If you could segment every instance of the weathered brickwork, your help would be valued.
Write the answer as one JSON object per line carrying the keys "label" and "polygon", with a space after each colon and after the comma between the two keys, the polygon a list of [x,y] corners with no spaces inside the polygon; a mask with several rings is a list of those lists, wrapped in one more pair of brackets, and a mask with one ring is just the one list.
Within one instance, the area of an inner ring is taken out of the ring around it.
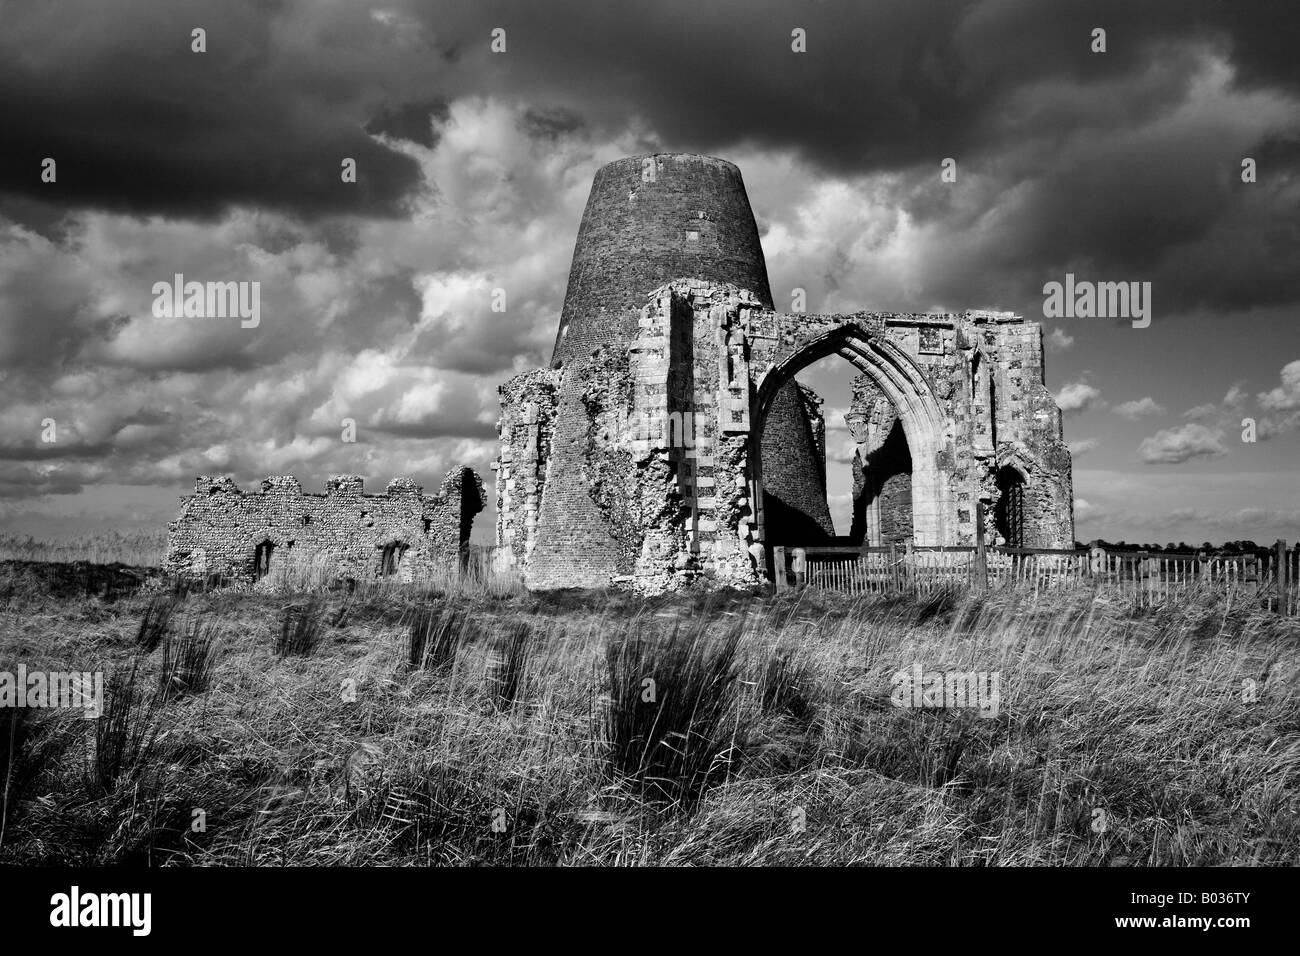
{"label": "weathered brickwork", "polygon": [[773,543],[813,544],[827,541],[835,535],[826,497],[825,470],[825,427],[821,412],[822,400],[810,389],[796,382],[793,386],[778,391],[768,412],[767,425],[761,437],[765,485],[765,514]]}
{"label": "weathered brickwork", "polygon": [[[790,315],[773,311],[756,230],[736,167],[704,157],[656,156],[622,160],[598,174],[581,227],[552,368],[522,374],[503,386],[498,492],[500,553],[535,588],[627,583],[649,592],[696,586],[755,586],[767,575],[773,544],[813,544],[833,534],[825,496],[825,430],[819,398],[794,380],[799,371],[829,354],[839,354],[859,369],[848,423],[856,443],[854,535],[867,543],[973,544],[975,502],[985,502],[990,542],[1014,514],[1016,543],[1058,548],[1074,542],[1070,458],[1062,438],[1060,414],[1043,380],[1040,326],[1005,313]],[[1016,508],[1005,507],[1014,485]]]}
{"label": "weathered brickwork", "polygon": [[530,558],[553,444],[560,374],[552,370],[534,370],[517,377],[498,389],[503,411],[497,426],[501,444],[500,457],[492,464],[497,473],[497,543],[511,553],[506,563],[526,566]]}
{"label": "weathered brickwork", "polygon": [[762,306],[772,307],[765,260],[739,169],[733,163],[711,157],[681,153],[629,157],[610,163],[597,171],[579,229],[551,365],[557,366],[587,357],[600,346],[625,345],[636,337],[638,317],[648,292],[679,276],[709,277],[750,290]]}
{"label": "weathered brickwork", "polygon": [[289,475],[266,478],[259,492],[243,492],[229,477],[199,476],[194,493],[183,498],[179,517],[170,524],[164,570],[188,577],[216,577],[236,584],[269,583],[289,568],[321,578],[364,580],[386,575],[405,582],[426,574],[456,571],[468,542],[473,518],[484,506],[485,494],[481,480],[471,468],[456,468],[448,473],[437,496],[423,495],[421,486],[404,477],[392,480],[383,495],[365,494],[361,477],[346,475],[329,478],[322,494],[304,493],[298,481]]}

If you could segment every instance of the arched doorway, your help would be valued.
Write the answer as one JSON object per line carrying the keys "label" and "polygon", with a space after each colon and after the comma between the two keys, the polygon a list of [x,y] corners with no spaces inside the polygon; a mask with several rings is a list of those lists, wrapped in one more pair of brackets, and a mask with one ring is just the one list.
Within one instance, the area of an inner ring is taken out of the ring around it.
{"label": "arched doorway", "polygon": [[[922,371],[910,356],[883,336],[872,335],[855,322],[827,324],[790,344],[757,382],[754,420],[748,456],[750,464],[752,500],[758,505],[756,517],[760,540],[769,548],[772,544],[765,526],[761,443],[752,437],[762,435],[765,418],[778,391],[805,367],[829,355],[839,355],[859,369],[871,382],[895,412],[900,437],[907,450],[907,466],[910,470],[910,503],[912,540],[919,545],[949,545],[950,526],[948,477],[941,471],[940,458],[944,445],[944,415]],[[896,437],[892,451],[897,454],[899,441]]]}

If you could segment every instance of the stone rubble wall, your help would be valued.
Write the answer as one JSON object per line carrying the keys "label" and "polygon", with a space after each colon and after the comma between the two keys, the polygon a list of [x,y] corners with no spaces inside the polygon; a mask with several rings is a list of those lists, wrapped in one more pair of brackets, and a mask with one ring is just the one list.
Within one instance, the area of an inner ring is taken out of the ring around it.
{"label": "stone rubble wall", "polygon": [[553,447],[561,373],[557,370],[537,369],[519,375],[497,388],[503,412],[497,426],[501,451],[492,468],[496,472],[498,565],[502,569],[527,567],[535,543],[540,508]]}
{"label": "stone rubble wall", "polygon": [[238,585],[255,583],[255,550],[266,541],[271,544],[270,573],[264,583],[291,567],[325,578],[364,580],[380,577],[384,548],[395,544],[400,552],[395,577],[406,582],[430,574],[456,572],[467,547],[473,516],[483,509],[486,497],[479,475],[466,466],[449,471],[437,495],[423,495],[421,486],[406,478],[394,478],[383,495],[364,494],[363,479],[352,474],[330,477],[322,494],[304,493],[296,477],[275,475],[264,480],[258,492],[243,492],[230,477],[198,476],[193,494],[184,496],[178,518],[170,523],[164,571],[188,577],[216,577]]}

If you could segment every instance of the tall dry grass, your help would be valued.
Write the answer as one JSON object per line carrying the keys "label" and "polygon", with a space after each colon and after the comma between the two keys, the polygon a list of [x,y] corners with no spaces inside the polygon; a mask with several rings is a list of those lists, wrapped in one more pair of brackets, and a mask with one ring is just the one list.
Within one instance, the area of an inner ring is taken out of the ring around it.
{"label": "tall dry grass", "polygon": [[[0,614],[0,660],[71,671],[97,659],[118,670],[139,660],[134,697],[115,685],[109,696],[133,701],[122,748],[98,743],[100,721],[52,720],[37,738],[66,757],[42,762],[19,731],[0,764],[25,766],[23,787],[7,799],[0,863],[381,864],[778,864],[1127,865],[1294,864],[1300,861],[1300,647],[1297,623],[1209,594],[1146,612],[1086,591],[938,596],[930,600],[677,598],[642,601],[622,593],[529,595],[497,582],[458,590],[368,589],[325,597],[311,655],[277,655],[282,608],[305,595],[191,593],[180,606],[187,619],[217,622],[225,636],[207,689],[143,706],[139,693],[157,685],[159,660],[134,648],[146,597],[101,606],[10,603]],[[917,664],[925,671],[997,673],[1002,693],[995,717],[962,707],[915,709],[893,705],[894,675]],[[75,768],[132,746],[108,773],[81,774]]]}
{"label": "tall dry grass", "polygon": [[120,563],[136,567],[159,567],[165,554],[167,535],[165,531],[145,531],[131,533],[115,532],[89,533],[66,539],[52,541],[38,540],[30,536],[0,535],[0,561],[9,560],[51,562],[75,562],[82,561],[98,564]]}

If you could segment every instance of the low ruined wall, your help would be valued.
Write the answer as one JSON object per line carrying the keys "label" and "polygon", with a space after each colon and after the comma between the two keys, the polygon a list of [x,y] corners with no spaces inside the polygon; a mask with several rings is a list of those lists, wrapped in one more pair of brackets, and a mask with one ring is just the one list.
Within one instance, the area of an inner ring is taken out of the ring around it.
{"label": "low ruined wall", "polygon": [[[243,492],[229,477],[199,476],[193,494],[183,497],[180,515],[170,525],[164,571],[185,576],[214,576],[248,584],[260,578],[258,561],[260,547],[267,582],[288,573],[323,583],[336,578],[369,579],[390,571],[396,579],[408,581],[426,574],[456,571],[469,538],[473,517],[484,508],[485,496],[481,480],[471,468],[456,468],[448,473],[437,496],[423,495],[421,486],[406,478],[394,478],[383,495],[365,494],[361,477],[346,475],[329,478],[324,493],[304,493],[298,481],[289,475],[266,478],[258,492]],[[387,569],[384,562],[386,548],[390,557]]]}

